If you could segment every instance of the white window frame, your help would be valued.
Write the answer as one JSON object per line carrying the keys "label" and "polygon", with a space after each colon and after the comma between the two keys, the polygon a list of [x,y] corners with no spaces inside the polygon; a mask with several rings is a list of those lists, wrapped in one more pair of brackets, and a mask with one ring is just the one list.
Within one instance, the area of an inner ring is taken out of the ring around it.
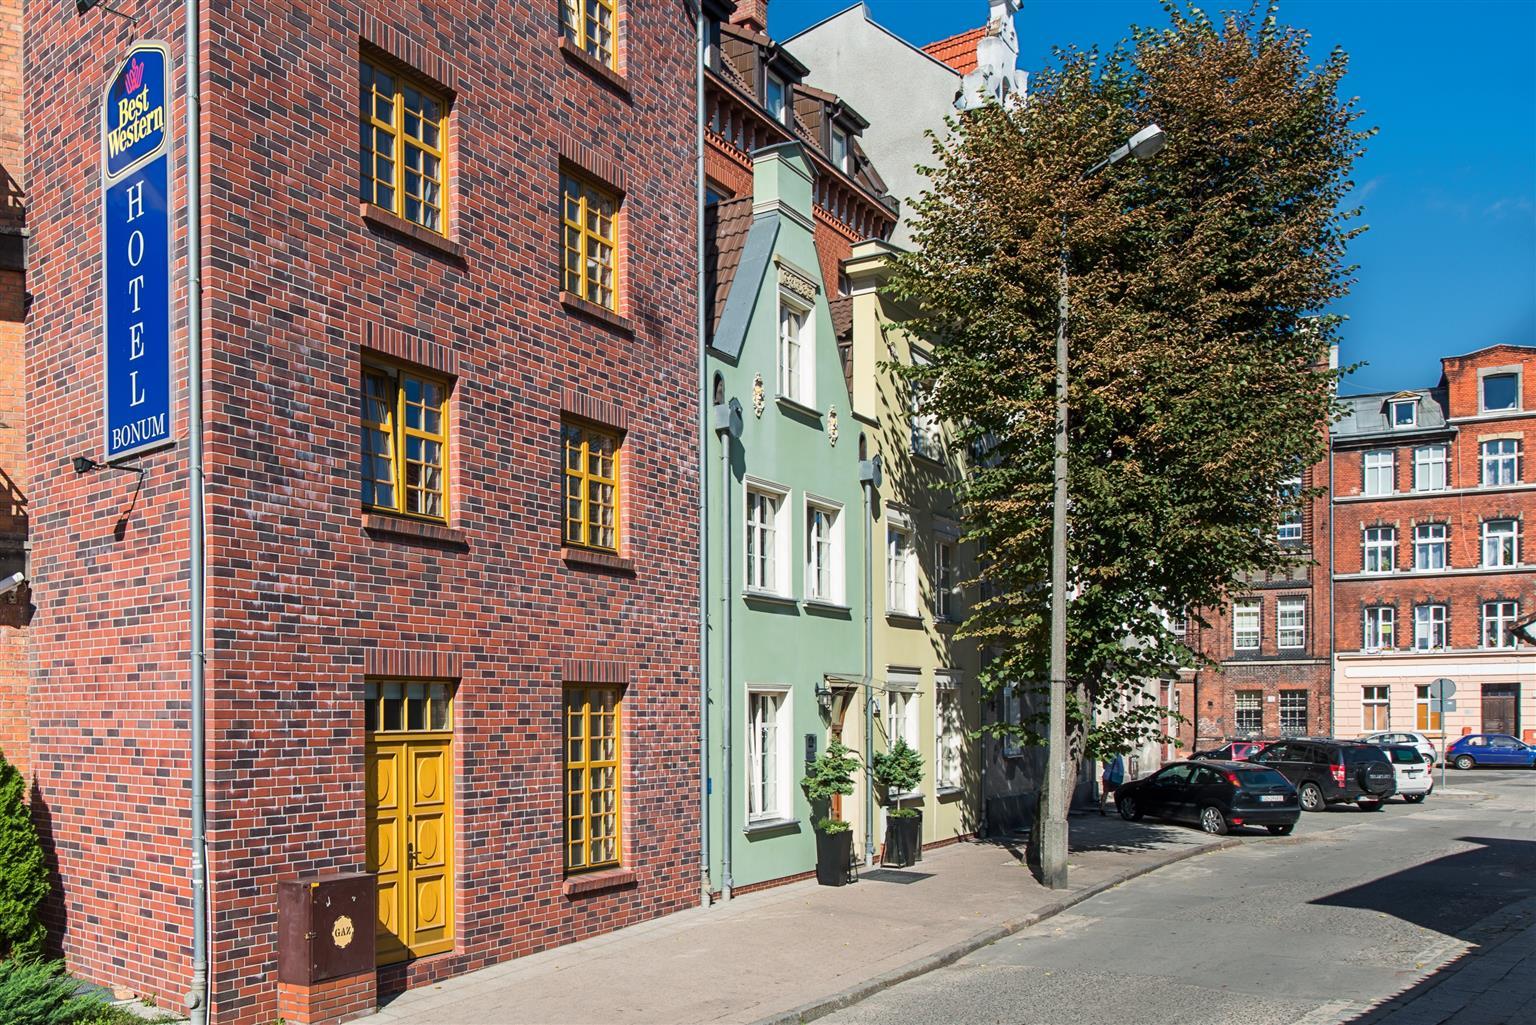
{"label": "white window frame", "polygon": [[[1392,429],[1401,429],[1417,427],[1417,399],[1398,399],[1390,402],[1390,417]],[[1399,422],[1398,417],[1399,410],[1404,408],[1408,409],[1408,419],[1404,422]]]}
{"label": "white window frame", "polygon": [[1445,650],[1448,646],[1448,626],[1447,607],[1443,604],[1433,603],[1415,606],[1414,611],[1414,636],[1413,649],[1419,651],[1430,651]]}
{"label": "white window frame", "polygon": [[[844,528],[843,504],[808,493],[804,504],[805,542],[806,550],[804,592],[807,600],[836,605],[846,604]],[[827,580],[824,594],[818,583],[818,556],[827,560],[825,568]],[[825,518],[825,536],[818,538],[815,517],[818,513]]]}
{"label": "white window frame", "polygon": [[[1509,628],[1519,619],[1519,603],[1512,600],[1497,600],[1482,603],[1481,612],[1482,647],[1486,649],[1506,649],[1516,647],[1515,642],[1509,633]],[[1490,643],[1490,627],[1492,631],[1492,643]]]}
{"label": "white window frame", "polygon": [[1520,445],[1519,440],[1508,438],[1498,438],[1481,441],[1480,446],[1481,487],[1507,486],[1519,483],[1520,475],[1519,469]]}
{"label": "white window frame", "polygon": [[1378,449],[1364,452],[1362,459],[1362,494],[1371,495],[1390,495],[1395,493],[1395,449]]}
{"label": "white window frame", "polygon": [[1304,648],[1306,641],[1306,601],[1304,597],[1296,596],[1284,596],[1277,599],[1276,606],[1277,640],[1278,647],[1284,649]]}
{"label": "white window frame", "polygon": [[[852,172],[851,134],[834,124],[830,127],[829,140],[831,162],[841,171],[848,173]],[[839,141],[841,141],[841,153],[839,153]]]}
{"label": "white window frame", "polygon": [[1384,731],[1390,729],[1390,685],[1364,685],[1362,689],[1362,723],[1363,731],[1370,732]]}
{"label": "white window frame", "polygon": [[1423,523],[1414,526],[1413,547],[1413,567],[1414,571],[1442,570],[1448,567],[1448,543],[1447,526],[1443,523]]}
{"label": "white window frame", "polygon": [[[886,608],[888,614],[913,617],[920,615],[918,600],[918,563],[916,551],[916,537],[911,518],[902,512],[887,506],[886,519]],[[895,543],[898,536],[905,539],[904,551]]]}
{"label": "white window frame", "polygon": [[[1517,367],[1490,367],[1479,371],[1478,384],[1479,411],[1484,414],[1519,412],[1522,408],[1523,376],[1521,368]],[[1514,405],[1505,407],[1491,408],[1486,404],[1486,384],[1489,379],[1506,376],[1513,377],[1515,381]]]}
{"label": "white window frame", "polygon": [[[765,480],[747,477],[743,491],[743,583],[746,593],[786,597],[790,596],[790,560],[792,529],[789,513],[790,493],[788,489]],[[772,524],[754,518],[752,500],[754,495],[773,500],[774,506]],[[754,566],[754,560],[762,561],[765,549],[761,541],[761,532],[765,526],[773,531],[771,550],[766,553],[771,562],[768,566]],[[772,579],[760,578],[764,569],[771,570]],[[758,543],[753,543],[754,536],[758,536]]]}
{"label": "white window frame", "polygon": [[933,584],[934,592],[934,615],[939,622],[954,622],[955,598],[956,545],[952,538],[942,537],[936,539],[934,560],[935,560]]}
{"label": "white window frame", "polygon": [[921,692],[915,679],[904,674],[889,676],[886,684],[887,698],[886,723],[887,743],[893,746],[898,738],[905,739],[908,747],[920,753],[920,704],[918,700]]}
{"label": "white window frame", "polygon": [[[922,405],[925,398],[924,386],[909,382],[908,407],[910,435],[910,448],[913,454],[934,461],[943,461],[943,442],[941,426],[936,416],[922,411]],[[911,352],[912,365],[917,367],[926,366],[932,362],[930,357],[914,348]]]}
{"label": "white window frame", "polygon": [[[1261,734],[1263,730],[1263,692],[1258,690],[1239,690],[1234,692],[1234,732],[1240,735],[1247,734]],[[1250,718],[1245,720],[1245,713],[1251,716],[1256,715],[1256,719]],[[1244,725],[1245,721],[1256,724],[1249,726]]]}
{"label": "white window frame", "polygon": [[1395,644],[1395,608],[1391,606],[1368,606],[1363,611],[1362,649],[1366,651],[1394,650]]}
{"label": "white window frame", "polygon": [[936,789],[940,791],[953,791],[963,787],[964,742],[963,711],[961,707],[956,673],[944,670],[935,670],[935,722],[934,727],[935,747],[934,777]]}
{"label": "white window frame", "polygon": [[[1308,692],[1303,689],[1285,689],[1278,692],[1278,719],[1277,724],[1280,737],[1289,737],[1306,736],[1309,731],[1309,705]],[[1288,712],[1291,716],[1293,725],[1287,730],[1286,721]],[[1299,697],[1300,726],[1295,724],[1295,714],[1298,710]]]}
{"label": "white window frame", "polygon": [[[1297,543],[1303,540],[1303,510],[1297,505],[1283,510],[1277,534],[1278,540],[1282,543]],[[1299,476],[1283,481],[1281,488],[1282,501],[1295,502],[1301,493],[1302,480]]]}
{"label": "white window frame", "polygon": [[1446,446],[1442,444],[1420,446],[1414,450],[1414,476],[1413,487],[1415,492],[1431,492],[1445,490],[1448,486],[1448,455]]}
{"label": "white window frame", "polygon": [[[1003,724],[1017,726],[1022,725],[1023,705],[1023,696],[1017,685],[1006,685],[1002,691],[1001,710]],[[1003,735],[1001,747],[1003,758],[1018,758],[1024,756],[1027,746],[1015,732],[1011,731]]]}
{"label": "white window frame", "polygon": [[[1233,647],[1235,651],[1255,651],[1260,649],[1262,638],[1262,626],[1261,603],[1257,600],[1234,602],[1232,609]],[[1250,638],[1252,643],[1243,643]]]}
{"label": "white window frame", "polygon": [[[763,104],[770,117],[782,124],[790,125],[791,96],[790,85],[786,79],[768,70],[765,77]],[[778,86],[780,93],[780,101],[776,110],[771,95],[774,86]]]}
{"label": "white window frame", "polygon": [[[815,407],[815,307],[781,289],[778,293],[776,316],[778,382],[778,397],[808,408]],[[799,317],[798,331],[789,330],[793,322],[788,317]]]}
{"label": "white window frame", "polygon": [[1362,573],[1381,574],[1390,573],[1395,570],[1396,554],[1396,528],[1391,526],[1366,527],[1363,531],[1362,556]]}
{"label": "white window frame", "polygon": [[[790,791],[791,767],[793,724],[791,713],[792,690],[787,685],[771,684],[756,684],[747,686],[746,733],[746,768],[744,779],[748,823],[788,819],[793,817]],[[759,730],[759,709],[764,707],[758,700],[762,698],[776,698],[772,741],[776,777],[771,780],[763,779],[760,762],[767,748]]]}
{"label": "white window frame", "polygon": [[1518,566],[1520,561],[1519,540],[1519,520],[1505,517],[1484,520],[1481,525],[1481,566],[1485,568],[1508,568]]}

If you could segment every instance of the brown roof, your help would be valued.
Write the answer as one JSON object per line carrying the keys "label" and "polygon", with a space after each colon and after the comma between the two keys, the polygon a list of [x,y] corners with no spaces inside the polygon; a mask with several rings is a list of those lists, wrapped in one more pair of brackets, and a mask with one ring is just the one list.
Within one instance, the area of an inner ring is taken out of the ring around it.
{"label": "brown roof", "polygon": [[986,32],[985,28],[976,28],[926,45],[921,49],[927,54],[948,65],[961,74],[968,74],[977,68],[977,45]]}
{"label": "brown roof", "polygon": [[853,318],[852,299],[849,295],[830,298],[828,304],[837,345],[837,349],[846,388],[851,403],[853,392],[853,351],[852,324]]}
{"label": "brown roof", "polygon": [[706,208],[704,229],[705,233],[706,300],[709,313],[708,334],[711,339],[719,325],[752,221],[752,201],[751,196],[721,201]]}

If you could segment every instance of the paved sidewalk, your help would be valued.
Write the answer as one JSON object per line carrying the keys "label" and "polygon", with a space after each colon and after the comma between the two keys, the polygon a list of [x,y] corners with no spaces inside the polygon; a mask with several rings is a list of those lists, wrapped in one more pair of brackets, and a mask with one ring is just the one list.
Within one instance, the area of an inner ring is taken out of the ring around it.
{"label": "paved sidewalk", "polygon": [[804,882],[749,895],[709,909],[697,909],[500,965],[400,995],[365,1022],[371,1025],[581,1025],[585,1023],[742,1023],[795,1020],[821,1014],[905,978],[939,966],[1133,876],[1202,851],[1235,843],[1185,828],[1089,815],[1072,817],[1071,889],[1053,892],[1040,886],[1021,862],[1023,847],[977,841],[931,851],[911,870],[865,870],[857,885],[831,889]]}

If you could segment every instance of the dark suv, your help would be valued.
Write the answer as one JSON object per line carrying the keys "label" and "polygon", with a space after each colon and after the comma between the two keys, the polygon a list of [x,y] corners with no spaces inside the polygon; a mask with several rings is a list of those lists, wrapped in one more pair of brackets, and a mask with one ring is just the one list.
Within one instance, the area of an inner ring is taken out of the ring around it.
{"label": "dark suv", "polygon": [[1354,802],[1363,810],[1378,810],[1385,800],[1396,792],[1395,774],[1389,758],[1380,747],[1366,743],[1317,739],[1290,739],[1274,743],[1253,757],[1250,761],[1273,768],[1286,777],[1297,789],[1302,809],[1306,811],[1323,811],[1328,805]]}

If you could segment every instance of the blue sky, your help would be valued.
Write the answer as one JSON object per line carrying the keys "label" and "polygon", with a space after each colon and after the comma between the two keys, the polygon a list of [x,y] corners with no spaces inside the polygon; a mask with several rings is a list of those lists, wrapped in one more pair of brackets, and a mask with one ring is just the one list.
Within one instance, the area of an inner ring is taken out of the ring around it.
{"label": "blue sky", "polygon": [[[1353,293],[1334,310],[1350,317],[1342,332],[1342,361],[1369,363],[1344,383],[1347,394],[1429,386],[1439,381],[1439,358],[1502,342],[1536,345],[1536,11],[1534,0],[1460,0],[1451,4],[1421,0],[1281,0],[1279,19],[1310,31],[1316,55],[1340,44],[1352,57],[1344,89],[1362,99],[1366,123],[1381,129],[1355,170],[1356,196],[1370,230],[1353,244],[1351,258],[1359,267]],[[1157,0],[1026,0],[1017,21],[1023,67],[1032,70],[1048,65],[1053,44],[1111,45],[1134,23],[1156,25],[1166,20]],[[875,21],[920,45],[985,23],[987,0],[867,0]],[[853,0],[769,0],[770,33],[780,40],[849,5]],[[1206,10],[1242,9],[1245,2],[1208,2]]]}

